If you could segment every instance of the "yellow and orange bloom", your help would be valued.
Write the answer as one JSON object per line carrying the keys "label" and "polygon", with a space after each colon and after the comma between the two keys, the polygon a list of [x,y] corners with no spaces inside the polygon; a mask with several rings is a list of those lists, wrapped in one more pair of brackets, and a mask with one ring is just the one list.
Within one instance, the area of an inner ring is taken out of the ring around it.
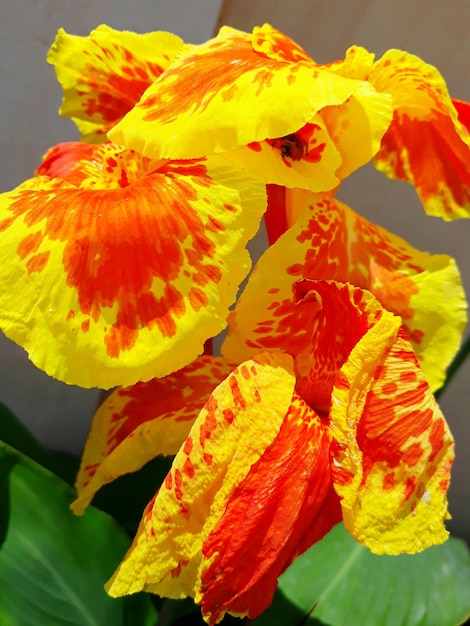
{"label": "yellow and orange bloom", "polygon": [[[379,148],[381,139],[392,119],[391,97],[386,94],[380,94],[369,82],[331,72],[327,66],[317,65],[296,43],[267,24],[249,34],[226,27],[222,28],[217,37],[199,46],[188,47],[145,93],[139,102],[108,135],[112,140],[127,145],[152,158],[193,158],[222,151],[225,157],[263,178],[265,182],[322,191],[336,187],[345,176],[371,159]],[[353,76],[355,65],[372,67],[373,55],[350,52],[344,61],[345,71]]]}
{"label": "yellow and orange bloom", "polygon": [[[106,589],[113,597],[144,590],[172,598],[193,597],[211,626],[228,614],[255,617],[269,605],[279,576],[291,562],[342,520],[353,537],[377,554],[414,553],[446,540],[447,498],[454,440],[432,394],[444,381],[446,367],[456,352],[466,319],[466,305],[458,271],[451,257],[424,253],[361,217],[333,197],[343,178],[372,159],[385,174],[413,183],[428,213],[450,219],[469,216],[469,105],[451,100],[438,71],[409,54],[391,50],[378,60],[363,48],[352,46],[342,60],[321,66],[287,36],[266,24],[246,33],[227,27],[205,44],[190,47],[170,33],[120,33],[102,25],[85,38],[59,33],[48,56],[65,91],[61,112],[74,120],[87,142],[61,144],[49,150],[34,177],[0,198],[0,326],[45,372],[68,383],[106,388],[119,385],[95,415],[77,479],[78,496],[72,508],[80,515],[100,487],[159,455],[176,455],[169,473],[144,512],[136,537]],[[270,246],[258,263],[238,301],[236,292],[252,266],[246,243],[256,234],[269,195],[267,224]],[[230,324],[221,357],[202,354],[205,343]]]}
{"label": "yellow and orange bloom", "polygon": [[305,190],[277,190],[272,203],[268,224],[279,219],[289,229],[265,251],[255,267],[229,319],[229,334],[222,347],[223,355],[240,363],[262,349],[271,349],[276,346],[283,350],[297,324],[296,306],[292,299],[293,284],[300,279],[325,279],[346,282],[371,291],[386,309],[401,317],[403,324],[421,367],[433,391],[437,390],[444,382],[446,369],[458,350],[467,318],[467,306],[459,272],[454,260],[446,255],[432,255],[417,250],[402,239],[363,218],[330,194],[314,194]]}
{"label": "yellow and orange bloom", "polygon": [[252,265],[245,244],[256,233],[266,203],[264,186],[218,157],[197,160],[156,162],[115,144],[71,144],[61,144],[48,153],[36,176],[0,198],[0,282],[1,300],[0,323],[5,334],[28,350],[32,362],[52,376],[82,387],[127,385],[168,374],[193,361],[203,350],[204,341],[222,331],[239,285]]}
{"label": "yellow and orange bloom", "polygon": [[402,328],[400,318],[385,310],[369,292],[336,282],[303,280],[296,284],[297,322],[288,347],[291,355],[281,352],[262,352],[241,364],[213,390],[176,455],[170,472],[146,509],[133,544],[106,589],[113,597],[143,590],[174,598],[194,596],[209,624],[215,624],[227,613],[255,617],[269,605],[279,576],[294,559],[342,519],[352,535],[376,553],[416,552],[447,539],[444,521],[447,517],[446,494],[453,457],[453,440]]}
{"label": "yellow and orange bloom", "polygon": [[72,118],[80,131],[85,142],[100,143],[107,141],[106,134],[137,102],[147,88],[172,62],[184,43],[177,35],[165,32],[156,32],[141,34],[125,31],[117,31],[105,25],[101,25],[85,37],[71,35],[60,29],[46,59],[55,67],[57,78],[64,91],[63,101],[59,113],[64,116]]}
{"label": "yellow and orange bloom", "polygon": [[386,175],[413,183],[427,213],[448,220],[470,216],[470,177],[467,166],[470,156],[470,135],[466,126],[461,123],[444,81],[437,70],[411,54],[391,49],[374,64],[374,55],[355,45],[348,50],[344,60],[322,65],[317,64],[293,41],[267,24],[249,34],[224,27],[217,37],[205,44],[187,49],[145,93],[140,101],[111,132],[111,138],[152,157],[191,158],[215,152],[227,152],[226,156],[261,176],[268,183],[304,188],[317,192],[333,189],[342,179],[376,155],[375,164]]}

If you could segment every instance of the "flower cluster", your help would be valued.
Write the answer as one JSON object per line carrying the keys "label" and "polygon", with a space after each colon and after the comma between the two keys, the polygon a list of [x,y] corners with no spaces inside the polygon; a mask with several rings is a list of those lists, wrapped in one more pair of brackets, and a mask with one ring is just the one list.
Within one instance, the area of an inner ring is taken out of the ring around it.
{"label": "flower cluster", "polygon": [[[48,151],[34,177],[0,197],[0,324],[5,334],[25,348],[36,365],[66,383],[114,389],[94,417],[77,482],[76,514],[82,512],[102,485],[160,455],[175,455],[171,469],[144,512],[134,541],[106,588],[113,597],[144,590],[172,598],[193,597],[210,625],[228,614],[255,617],[269,605],[279,576],[291,562],[341,520],[356,539],[377,554],[413,553],[446,540],[447,496],[454,441],[432,393],[444,383],[445,371],[457,351],[466,319],[466,303],[456,263],[449,256],[424,253],[342,204],[334,195],[344,179],[370,160],[387,176],[413,184],[427,213],[448,220],[470,216],[470,159],[469,104],[451,100],[439,71],[409,53],[391,49],[378,60],[362,47],[351,47],[343,59],[321,66],[287,36],[266,24],[247,33],[225,27],[211,40],[195,47],[163,31],[141,35],[100,26],[86,38],[59,33],[48,55],[65,93],[61,113],[75,120],[83,141],[59,144]],[[246,245],[258,231],[263,215],[270,244],[253,269]],[[212,354],[209,341],[228,325],[220,356]],[[238,299],[239,286],[250,275]]]}

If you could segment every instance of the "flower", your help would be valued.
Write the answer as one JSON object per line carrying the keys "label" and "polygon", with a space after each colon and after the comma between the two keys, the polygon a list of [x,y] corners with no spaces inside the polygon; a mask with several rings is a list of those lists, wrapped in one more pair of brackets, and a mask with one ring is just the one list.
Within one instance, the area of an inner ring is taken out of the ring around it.
{"label": "flower", "polygon": [[[386,175],[413,183],[428,213],[450,219],[469,216],[469,105],[451,100],[439,72],[412,55],[391,49],[380,60],[356,45],[341,60],[321,66],[285,35],[266,24],[249,34],[226,27],[211,41],[194,47],[167,33],[119,33],[103,25],[83,39],[60,32],[49,54],[65,93],[61,112],[73,118],[88,143],[59,144],[48,152],[34,177],[0,198],[0,323],[7,335],[25,347],[36,364],[67,383],[108,388],[119,384],[94,417],[77,482],[78,498],[71,508],[81,514],[99,488],[124,473],[134,471],[158,454],[175,455],[170,471],[146,508],[133,543],[106,588],[113,597],[144,590],[173,598],[194,597],[209,625],[216,624],[227,614],[256,617],[270,604],[279,576],[291,562],[342,520],[353,538],[377,554],[414,553],[446,540],[447,497],[454,442],[432,393],[444,381],[445,369],[456,351],[465,320],[465,303],[458,270],[450,257],[426,254],[357,215],[333,196],[344,178],[371,159]],[[245,244],[255,234],[265,207],[268,194],[267,226],[271,245],[258,263],[232,313],[228,312],[251,265]],[[221,356],[201,355],[204,343],[227,325],[231,326]]]}
{"label": "flower", "polygon": [[381,138],[390,124],[392,113],[390,95],[378,93],[369,82],[355,78],[356,67],[372,64],[372,56],[361,49],[349,51],[343,63],[346,68],[343,75],[330,71],[329,66],[317,65],[296,43],[266,24],[249,34],[226,27],[222,28],[218,36],[202,45],[185,48],[175,61],[146,91],[139,102],[109,133],[110,139],[129,146],[152,158],[160,158],[171,154],[173,158],[186,158],[222,152],[226,158],[262,177],[265,182],[320,191],[333,189],[348,174],[370,160],[379,148]]}
{"label": "flower", "polygon": [[244,246],[257,230],[266,203],[264,185],[217,157],[184,161],[154,161],[116,144],[89,145],[72,143],[58,145],[47,154],[35,177],[0,197],[0,289],[1,297],[0,324],[5,334],[28,350],[31,360],[50,375],[73,384],[107,388],[163,376],[184,366],[203,351],[203,342],[225,328],[228,309],[235,299],[238,286],[250,269],[250,258]]}
{"label": "flower", "polygon": [[[398,50],[389,50],[377,61],[363,48],[355,46],[349,49],[344,60],[322,65],[317,64],[296,44],[268,24],[248,34],[224,27],[214,39],[186,51],[147,90],[140,101],[109,134],[111,138],[152,157],[191,158],[214,152],[229,152],[226,156],[263,176],[265,182],[320,191],[330,191],[347,175],[375,155],[375,166],[389,176],[414,184],[427,213],[448,220],[470,216],[469,131],[460,121],[443,79],[436,69],[415,56]],[[292,142],[295,147],[292,159]]]}
{"label": "flower", "polygon": [[453,440],[397,317],[385,310],[369,292],[336,282],[303,280],[296,284],[297,323],[288,346],[291,354],[263,352],[239,365],[211,394],[181,445],[166,479],[146,509],[133,544],[106,589],[113,597],[144,590],[175,598],[193,595],[210,625],[218,622],[225,613],[255,617],[269,605],[279,576],[293,560],[343,518],[349,533],[376,553],[412,553],[445,540],[446,493],[453,456]]}
{"label": "flower", "polygon": [[261,256],[229,319],[229,333],[221,348],[224,355],[238,363],[265,349],[282,349],[297,324],[296,304],[292,300],[293,284],[300,279],[324,279],[347,282],[372,292],[386,309],[401,317],[403,325],[425,376],[433,392],[443,384],[446,370],[458,349],[466,322],[466,302],[459,272],[454,260],[446,255],[432,255],[417,250],[405,241],[362,217],[330,194],[314,194],[305,190],[285,190],[278,187],[275,198],[268,194],[272,205],[267,209],[268,233],[283,223],[285,232]]}

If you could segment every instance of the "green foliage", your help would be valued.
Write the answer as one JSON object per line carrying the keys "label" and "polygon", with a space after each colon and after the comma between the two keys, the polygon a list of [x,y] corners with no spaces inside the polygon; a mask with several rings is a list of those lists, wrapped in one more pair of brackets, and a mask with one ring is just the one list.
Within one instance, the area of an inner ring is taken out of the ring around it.
{"label": "green foliage", "polygon": [[377,556],[359,544],[349,535],[342,524],[337,526],[320,542],[308,550],[280,577],[278,591],[270,608],[254,622],[253,626],[282,626],[300,624],[311,626],[454,626],[464,622],[470,615],[470,561],[467,548],[463,542],[452,538],[442,545],[433,547],[417,555]]}
{"label": "green foliage", "polygon": [[[74,496],[73,490],[64,482],[46,469],[4,443],[0,443],[0,577],[0,626],[103,626],[108,623],[117,626],[154,626],[156,619],[156,613],[149,596],[142,594],[118,600],[109,598],[102,587],[116,567],[129,545],[129,538],[115,521],[107,515],[91,507],[82,518],[74,516],[69,508]],[[23,444],[33,456],[39,454],[33,440],[25,438]],[[19,429],[15,436],[21,439]]]}

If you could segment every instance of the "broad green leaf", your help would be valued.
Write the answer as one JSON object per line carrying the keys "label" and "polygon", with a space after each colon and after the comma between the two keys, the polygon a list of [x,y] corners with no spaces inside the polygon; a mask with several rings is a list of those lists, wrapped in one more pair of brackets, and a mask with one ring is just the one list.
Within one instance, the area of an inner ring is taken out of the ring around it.
{"label": "broad green leaf", "polygon": [[68,485],[45,469],[2,442],[0,448],[0,539],[4,539],[0,551],[0,626],[154,626],[156,614],[149,597],[143,594],[118,600],[108,597],[103,587],[129,546],[129,539],[116,522],[107,515],[91,507],[83,517],[75,517],[68,508],[75,495]]}
{"label": "broad green leaf", "polygon": [[338,525],[322,540],[297,559],[294,563],[279,579],[279,587],[272,605],[265,613],[253,622],[254,626],[282,626],[301,623],[307,626],[454,626],[464,623],[470,615],[470,558],[464,542],[452,538],[442,545],[430,548],[416,555],[376,556],[359,544],[347,533],[342,525]]}

